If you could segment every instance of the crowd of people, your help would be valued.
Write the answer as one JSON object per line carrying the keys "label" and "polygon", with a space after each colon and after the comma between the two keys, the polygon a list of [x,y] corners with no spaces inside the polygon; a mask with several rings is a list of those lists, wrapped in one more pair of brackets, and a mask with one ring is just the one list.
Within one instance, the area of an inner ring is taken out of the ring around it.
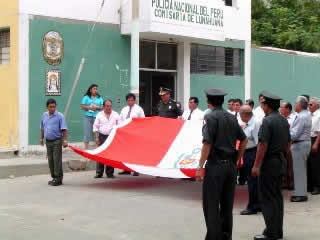
{"label": "crowd of people", "polygon": [[[178,103],[171,99],[171,90],[166,88],[160,88],[159,95],[161,99],[156,110],[156,115],[162,117],[187,120],[203,120],[203,145],[200,162],[197,171],[197,179],[204,180],[203,187],[203,206],[208,230],[206,239],[231,239],[232,233],[232,211],[236,181],[240,185],[248,184],[249,200],[247,206],[240,214],[245,215],[256,214],[261,211],[264,216],[266,228],[262,235],[258,235],[254,239],[280,239],[283,235],[283,200],[280,188],[286,188],[293,191],[291,202],[303,202],[308,200],[308,191],[313,195],[320,195],[320,102],[318,98],[305,95],[298,96],[293,106],[289,101],[280,102],[280,98],[267,92],[262,92],[259,96],[259,106],[254,109],[254,100],[248,99],[244,102],[240,99],[229,99],[226,112],[222,107],[226,93],[220,89],[210,89],[206,91],[208,109],[204,111],[199,109],[199,98],[190,96],[188,107],[183,111]],[[100,97],[97,84],[92,84],[86,92],[81,102],[81,107],[84,112],[83,128],[84,136],[84,147],[88,149],[90,140],[95,140],[96,146],[101,146],[107,139],[113,128],[130,118],[145,118],[143,108],[136,104],[136,96],[130,92],[125,97],[127,105],[118,113],[112,109],[112,100]],[[67,125],[63,115],[56,110],[56,103],[55,99],[48,99],[47,104],[47,112],[43,113],[41,120],[41,126],[40,145],[46,144],[50,171],[52,179],[47,184],[54,186],[62,185],[63,176],[62,163],[62,147],[68,147]],[[105,171],[107,178],[114,178],[114,168],[97,162],[95,178],[102,178]],[[127,171],[123,171],[118,174],[132,174]],[[202,168],[206,169],[203,177]],[[139,176],[138,172],[132,175]]]}

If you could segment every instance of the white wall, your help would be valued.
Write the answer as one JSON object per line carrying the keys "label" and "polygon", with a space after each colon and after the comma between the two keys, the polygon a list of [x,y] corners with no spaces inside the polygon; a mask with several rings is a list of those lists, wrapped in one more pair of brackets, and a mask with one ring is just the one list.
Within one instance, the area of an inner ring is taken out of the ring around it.
{"label": "white wall", "polygon": [[239,0],[241,1],[237,1],[236,6],[232,7],[225,7],[224,13],[225,29],[225,38],[231,39],[242,40],[251,40],[251,0]]}
{"label": "white wall", "polygon": [[[25,14],[45,16],[78,20],[89,21],[96,21],[103,0],[19,0],[19,13]],[[101,14],[98,20],[98,22],[114,24],[120,24],[120,16],[118,12],[120,8],[120,0],[106,0]]]}
{"label": "white wall", "polygon": [[[239,40],[246,41],[251,40],[251,0],[240,0],[235,2],[235,6],[231,7],[224,6],[224,38],[229,39]],[[219,33],[215,33],[214,37],[209,35],[212,35],[212,31],[193,27],[194,31],[190,31],[190,28],[182,26],[180,26],[152,23],[151,25],[151,15],[152,14],[148,15],[149,8],[148,4],[142,4],[150,0],[140,0],[140,13],[144,13],[140,17],[140,32],[148,32],[146,31],[154,32],[154,34],[161,32],[165,32],[171,35],[184,36],[201,39],[222,40]],[[121,19],[121,29],[123,34],[131,34],[131,4],[126,3],[132,0],[122,0],[121,8],[122,12]]]}

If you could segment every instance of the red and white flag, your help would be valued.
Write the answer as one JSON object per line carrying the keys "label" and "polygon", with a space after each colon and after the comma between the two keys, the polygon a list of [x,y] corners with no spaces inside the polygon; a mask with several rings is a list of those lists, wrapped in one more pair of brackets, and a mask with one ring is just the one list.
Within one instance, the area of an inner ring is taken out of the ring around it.
{"label": "red and white flag", "polygon": [[151,117],[149,118],[139,118],[129,119],[124,123],[112,131],[105,143],[96,149],[86,151],[70,146],[75,152],[89,159],[117,168],[149,175],[155,176],[175,178],[186,178],[195,177],[196,169],[198,166],[201,153],[202,143],[202,133],[203,121],[187,121],[157,117]]}

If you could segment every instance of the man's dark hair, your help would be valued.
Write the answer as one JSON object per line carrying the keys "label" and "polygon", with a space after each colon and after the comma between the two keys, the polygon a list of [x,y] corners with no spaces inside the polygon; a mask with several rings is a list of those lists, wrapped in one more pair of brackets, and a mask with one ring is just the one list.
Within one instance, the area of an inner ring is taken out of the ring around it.
{"label": "man's dark hair", "polygon": [[247,99],[246,101],[246,105],[247,103],[252,109],[254,107],[254,103],[253,99]]}
{"label": "man's dark hair", "polygon": [[233,102],[234,102],[234,99],[230,99],[229,98],[228,103]]}
{"label": "man's dark hair", "polygon": [[104,107],[106,102],[110,102],[112,105],[112,100],[108,99],[106,99],[103,101],[103,105]]}
{"label": "man's dark hair", "polygon": [[222,105],[224,102],[224,96],[211,96],[207,95],[207,97],[208,103],[209,103],[213,106],[217,107],[218,106],[222,106]]}
{"label": "man's dark hair", "polygon": [[240,103],[238,104],[243,105],[243,103],[241,99],[237,98],[238,99],[234,99],[233,103]]}
{"label": "man's dark hair", "polygon": [[290,110],[291,113],[292,110],[292,104],[289,102],[285,102],[285,103],[284,107]]}
{"label": "man's dark hair", "polygon": [[[86,92],[84,96],[92,97],[91,96],[91,89],[95,87],[99,87],[98,86],[97,84],[93,84],[91,85],[90,85]],[[100,96],[97,92],[97,96],[100,97]]]}
{"label": "man's dark hair", "polygon": [[193,100],[195,104],[196,102],[197,106],[199,103],[199,99],[196,97],[191,97],[190,96],[189,101],[192,101]]}
{"label": "man's dark hair", "polygon": [[261,99],[259,98],[263,97],[263,95],[264,94],[260,93],[258,98]]}
{"label": "man's dark hair", "polygon": [[132,93],[128,93],[126,96],[126,101],[131,98],[135,99],[133,100],[135,101],[136,100],[136,96]]}
{"label": "man's dark hair", "polygon": [[300,95],[303,96],[308,99],[307,100],[309,103],[310,99],[310,95],[304,94]]}
{"label": "man's dark hair", "polygon": [[56,106],[56,100],[54,99],[48,99],[46,103],[47,108],[50,104],[55,104]]}
{"label": "man's dark hair", "polygon": [[276,101],[268,100],[269,101],[265,101],[264,104],[268,105],[273,111],[278,111],[278,110],[280,107],[280,101]]}

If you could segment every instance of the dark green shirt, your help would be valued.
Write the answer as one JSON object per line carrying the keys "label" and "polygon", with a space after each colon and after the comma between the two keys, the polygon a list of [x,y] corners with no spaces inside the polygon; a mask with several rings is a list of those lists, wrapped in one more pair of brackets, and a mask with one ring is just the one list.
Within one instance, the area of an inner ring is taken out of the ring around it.
{"label": "dark green shirt", "polygon": [[221,107],[217,107],[216,109],[205,115],[205,124],[203,128],[203,142],[211,143],[211,150],[208,157],[208,161],[214,161],[215,159],[226,160],[235,160],[236,156],[236,140],[245,140],[246,136],[239,124],[235,116],[231,114],[226,111]]}
{"label": "dark green shirt", "polygon": [[161,101],[160,102],[158,105],[157,110],[157,115],[161,117],[170,118],[177,118],[177,117],[182,115],[182,111],[175,101],[171,99],[170,99],[168,103],[166,104]]}
{"label": "dark green shirt", "polygon": [[270,175],[278,175],[283,173],[283,169],[284,159],[280,159],[286,154],[287,150],[288,144],[291,140],[289,126],[288,122],[278,111],[274,111],[264,117],[263,121],[258,134],[259,138],[259,142],[266,143],[268,145],[263,162],[261,168],[261,172]]}

